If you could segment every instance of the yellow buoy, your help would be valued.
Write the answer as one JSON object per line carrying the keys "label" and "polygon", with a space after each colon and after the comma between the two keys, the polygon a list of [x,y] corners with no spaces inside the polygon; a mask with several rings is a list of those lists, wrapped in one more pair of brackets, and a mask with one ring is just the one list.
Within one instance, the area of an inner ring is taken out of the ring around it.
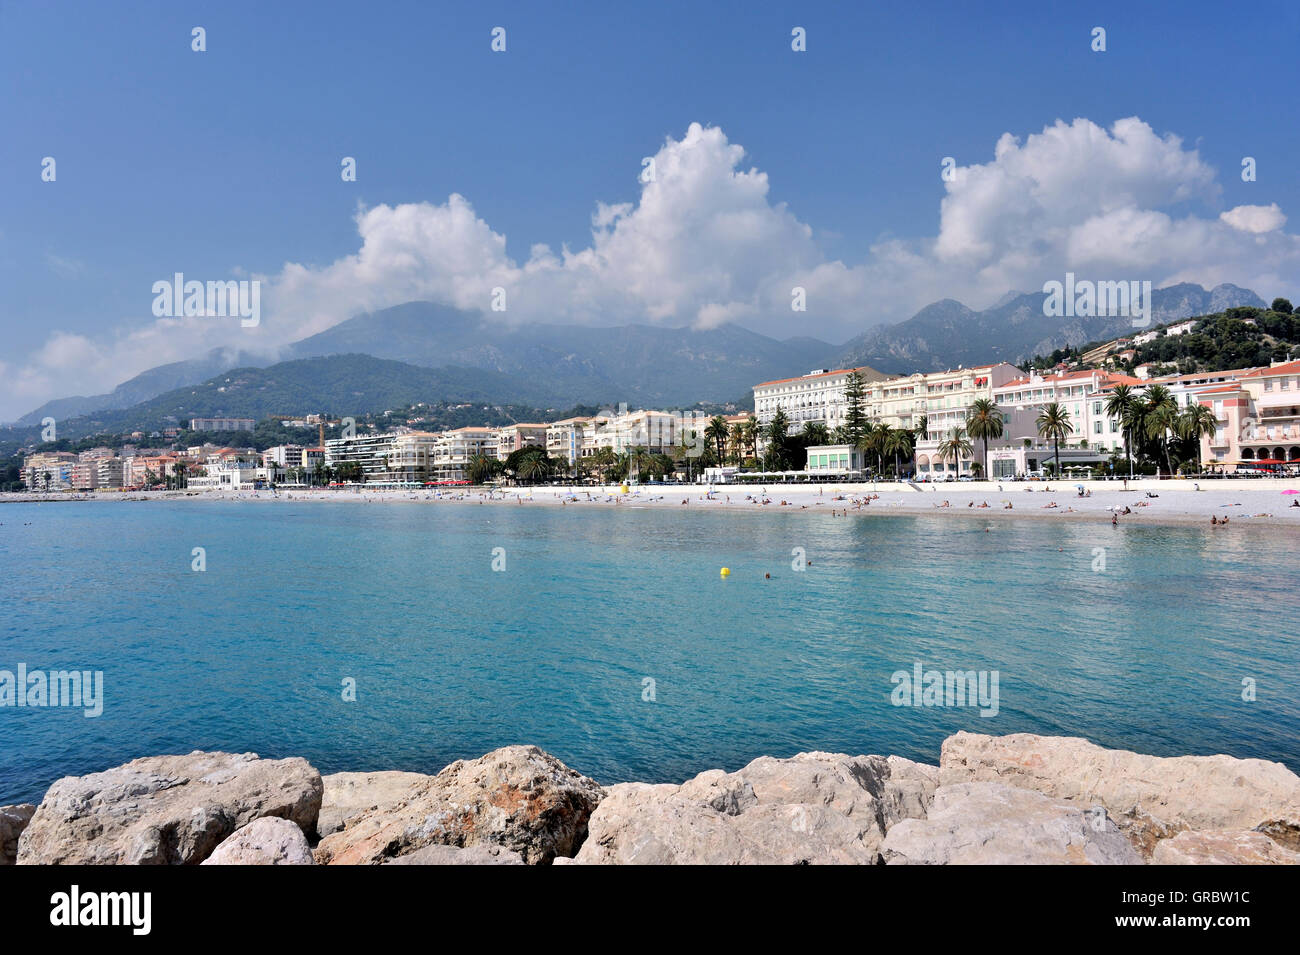
{"label": "yellow buoy", "polygon": [[730,576],[730,569],[727,567],[722,567],[720,571],[720,577],[726,578]]}
{"label": "yellow buoy", "polygon": [[623,494],[629,494],[629,487],[626,483],[620,486],[620,492]]}

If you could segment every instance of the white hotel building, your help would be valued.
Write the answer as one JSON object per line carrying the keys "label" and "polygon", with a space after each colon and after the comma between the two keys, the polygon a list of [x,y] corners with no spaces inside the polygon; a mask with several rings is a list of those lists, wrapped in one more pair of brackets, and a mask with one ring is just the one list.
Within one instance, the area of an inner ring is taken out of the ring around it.
{"label": "white hotel building", "polygon": [[790,422],[791,434],[800,431],[807,422],[823,423],[830,430],[843,424],[846,409],[845,392],[850,374],[856,370],[867,383],[882,381],[887,377],[867,365],[862,367],[835,370],[817,369],[803,376],[764,382],[754,387],[755,416],[761,429],[769,425],[778,408],[783,409]]}

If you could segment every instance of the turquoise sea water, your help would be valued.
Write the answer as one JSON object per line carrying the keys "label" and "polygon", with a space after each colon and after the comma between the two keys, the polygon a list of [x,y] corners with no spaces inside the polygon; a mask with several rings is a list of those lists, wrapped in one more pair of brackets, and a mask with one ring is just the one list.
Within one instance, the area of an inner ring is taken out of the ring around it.
{"label": "turquoise sea water", "polygon": [[[143,755],[211,749],[305,756],[323,771],[388,769],[425,771],[511,743],[533,742],[599,781],[680,780],[707,767],[736,768],[758,755],[820,750],[901,755],[936,763],[942,739],[957,730],[1082,735],[1104,745],[1165,755],[1217,753],[1274,759],[1300,770],[1300,640],[1293,610],[1300,587],[1300,541],[1286,531],[1093,525],[977,518],[873,516],[459,504],[259,503],[181,501],[0,506],[0,669],[90,669],[105,673],[104,713],[93,720],[72,709],[0,707],[0,803],[37,799],[58,776],[97,771]],[[999,671],[999,713],[987,719],[975,708],[893,706],[891,675],[920,661],[926,668]],[[802,572],[791,570],[796,546],[814,563]],[[206,548],[206,572],[191,570],[194,547]],[[1242,701],[1242,678],[1256,680],[1256,701]],[[492,571],[493,548],[505,548],[505,571]],[[341,699],[346,678],[356,679],[356,702]],[[1094,571],[1097,547],[1105,547],[1105,571]]]}

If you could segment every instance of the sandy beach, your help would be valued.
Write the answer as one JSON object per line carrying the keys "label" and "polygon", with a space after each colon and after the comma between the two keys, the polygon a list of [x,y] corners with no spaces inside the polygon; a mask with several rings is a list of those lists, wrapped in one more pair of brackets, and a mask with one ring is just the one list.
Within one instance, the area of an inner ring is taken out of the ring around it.
{"label": "sandy beach", "polygon": [[0,493],[0,501],[37,503],[186,501],[195,502],[233,501],[251,503],[308,502],[346,504],[401,503],[518,506],[659,508],[799,512],[844,515],[951,515],[1079,521],[1154,524],[1207,524],[1227,518],[1231,525],[1300,527],[1300,493],[1286,494],[1288,490],[1300,491],[1300,480],[1271,479],[1190,481],[1147,479],[1125,483],[1120,481],[1014,482],[960,482],[910,485],[892,482],[809,485],[631,485],[625,494],[619,485],[510,487],[505,488],[329,489],[227,490],[32,494]]}

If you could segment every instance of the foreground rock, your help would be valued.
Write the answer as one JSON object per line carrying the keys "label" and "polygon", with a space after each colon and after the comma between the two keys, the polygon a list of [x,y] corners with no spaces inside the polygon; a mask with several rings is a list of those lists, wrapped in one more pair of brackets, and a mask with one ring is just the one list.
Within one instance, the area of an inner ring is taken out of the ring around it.
{"label": "foreground rock", "polygon": [[586,837],[589,817],[604,793],[599,785],[534,746],[509,746],[472,761],[458,761],[413,787],[397,801],[352,818],[344,829],[324,837],[316,849],[317,861],[324,864],[379,864],[433,844],[454,846],[497,845],[518,853],[529,864],[549,863],[557,856],[571,856]]}
{"label": "foreground rock", "polygon": [[1151,854],[1157,843],[1186,829],[1264,829],[1283,845],[1297,834],[1296,820],[1300,818],[1300,778],[1279,763],[1223,756],[1162,758],[1120,750],[1108,750],[1080,738],[1050,737],[1022,734],[999,737],[959,733],[943,742],[939,778],[944,787],[963,782],[996,782],[1027,789],[1083,805],[1101,804],[1145,856]]}
{"label": "foreground rock", "polygon": [[590,820],[588,838],[573,861],[578,864],[874,864],[887,829],[903,819],[924,816],[937,782],[937,769],[894,757],[804,753],[788,759],[759,758],[735,773],[707,771],[680,786],[631,783],[611,786]]}
{"label": "foreground rock", "polygon": [[523,865],[524,861],[519,854],[499,846],[491,845],[477,845],[465,848],[436,844],[427,846],[401,856],[384,864],[389,865]]}
{"label": "foreground rock", "polygon": [[1291,865],[1300,864],[1300,855],[1281,846],[1272,839],[1260,832],[1236,830],[1204,830],[1200,831],[1185,831],[1156,845],[1151,860],[1154,864],[1165,865]]}
{"label": "foreground rock", "polygon": [[19,840],[18,864],[198,864],[208,857],[222,841],[257,818],[272,816],[288,819],[305,832],[314,831],[323,791],[320,774],[303,759],[263,760],[255,755],[197,751],[188,755],[144,758],[97,774],[59,779],[50,788]]}
{"label": "foreground rock", "polygon": [[36,809],[32,803],[0,807],[0,865],[13,865],[16,859],[19,836],[27,826]]}
{"label": "foreground rock", "polygon": [[370,810],[404,801],[417,784],[428,781],[431,777],[425,774],[394,771],[377,772],[345,772],[322,776],[324,789],[321,808],[317,824],[317,831],[322,837],[341,830],[349,820]]}
{"label": "foreground rock", "polygon": [[1142,865],[1143,860],[1114,823],[1101,811],[1087,811],[1079,806],[1024,789],[992,783],[962,783],[937,789],[926,819],[903,820],[889,830],[880,851],[887,864],[932,865],[1047,865],[1080,864]]}
{"label": "foreground rock", "polygon": [[306,836],[297,824],[277,817],[262,817],[248,824],[220,844],[201,865],[314,865],[314,860]]}

